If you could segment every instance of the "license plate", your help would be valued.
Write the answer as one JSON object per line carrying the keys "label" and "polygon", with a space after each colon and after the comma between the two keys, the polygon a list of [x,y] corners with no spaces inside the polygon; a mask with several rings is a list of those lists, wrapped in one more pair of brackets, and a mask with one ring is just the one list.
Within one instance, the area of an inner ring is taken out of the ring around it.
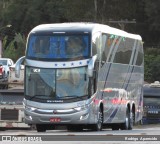
{"label": "license plate", "polygon": [[148,111],[149,114],[158,114],[158,111],[153,111],[155,110],[151,111]]}
{"label": "license plate", "polygon": [[50,122],[60,122],[62,120],[59,118],[50,118]]}

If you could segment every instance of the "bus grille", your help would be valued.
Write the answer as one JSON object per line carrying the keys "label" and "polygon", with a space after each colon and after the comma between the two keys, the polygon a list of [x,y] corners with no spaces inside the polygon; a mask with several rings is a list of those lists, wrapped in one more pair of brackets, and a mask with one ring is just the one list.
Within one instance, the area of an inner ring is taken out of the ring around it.
{"label": "bus grille", "polygon": [[18,110],[12,109],[1,109],[1,120],[18,120]]}
{"label": "bus grille", "polygon": [[160,118],[160,115],[151,114],[147,114],[147,118],[153,119],[151,118],[155,119],[156,117],[156,119]]}

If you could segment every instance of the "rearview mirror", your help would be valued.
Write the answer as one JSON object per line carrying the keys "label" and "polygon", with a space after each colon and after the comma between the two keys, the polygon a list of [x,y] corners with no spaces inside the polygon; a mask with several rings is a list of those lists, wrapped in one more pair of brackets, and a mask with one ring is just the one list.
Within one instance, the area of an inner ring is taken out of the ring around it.
{"label": "rearview mirror", "polygon": [[89,61],[87,74],[88,74],[89,77],[93,77],[93,75],[94,65],[97,58],[97,55],[95,55],[95,57],[94,55],[90,61]]}

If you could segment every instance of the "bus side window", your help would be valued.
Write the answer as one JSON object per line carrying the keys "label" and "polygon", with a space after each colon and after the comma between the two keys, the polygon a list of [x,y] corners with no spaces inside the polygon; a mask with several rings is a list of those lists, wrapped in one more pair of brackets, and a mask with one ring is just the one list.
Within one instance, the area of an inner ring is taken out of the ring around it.
{"label": "bus side window", "polygon": [[102,62],[106,62],[109,52],[108,40],[109,36],[107,34],[103,34],[102,37]]}
{"label": "bus side window", "polygon": [[116,35],[111,34],[107,36],[109,37],[108,38],[106,42],[106,48],[107,60],[109,63],[114,55],[115,49],[115,47],[116,47],[119,40],[119,37]]}
{"label": "bus side window", "polygon": [[101,33],[97,32],[98,33],[93,34],[92,41],[92,56],[96,55],[97,53],[97,57],[100,61],[101,57]]}
{"label": "bus side window", "polygon": [[142,65],[143,61],[143,47],[142,42],[138,42],[140,43],[139,46],[137,59],[136,64],[137,65],[139,66]]}
{"label": "bus side window", "polygon": [[92,55],[96,55],[97,53],[96,44],[94,43],[92,43]]}
{"label": "bus side window", "polygon": [[117,51],[115,55],[114,62],[116,63],[129,64],[132,52],[132,49],[134,45],[134,40],[129,38],[127,38],[124,40],[122,39],[117,50]]}

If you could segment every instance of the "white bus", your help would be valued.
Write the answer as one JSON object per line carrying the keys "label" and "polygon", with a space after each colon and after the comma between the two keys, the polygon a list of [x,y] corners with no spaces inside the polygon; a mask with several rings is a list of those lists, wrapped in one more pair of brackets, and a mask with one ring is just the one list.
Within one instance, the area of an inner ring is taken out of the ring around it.
{"label": "white bus", "polygon": [[31,30],[28,36],[26,48],[26,55],[19,59],[16,64],[16,75],[19,75],[20,64],[25,60],[25,97],[24,101],[25,109],[25,123],[30,124],[35,124],[38,132],[44,132],[47,130],[59,125],[63,125],[67,126],[68,130],[80,130],[88,128],[98,131],[107,126],[112,128],[113,130],[124,129],[132,129],[133,124],[141,120],[143,111],[143,77],[144,73],[143,62],[143,45],[141,37],[106,25],[89,23],[62,23],[58,24],[45,24],[37,26]]}

